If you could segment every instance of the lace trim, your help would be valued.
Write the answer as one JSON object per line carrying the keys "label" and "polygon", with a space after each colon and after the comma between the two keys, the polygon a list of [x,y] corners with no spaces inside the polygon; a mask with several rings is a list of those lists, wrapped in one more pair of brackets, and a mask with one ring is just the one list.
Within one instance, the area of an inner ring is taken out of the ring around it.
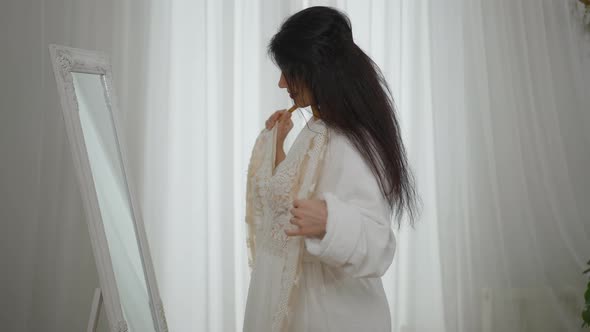
{"label": "lace trim", "polygon": [[267,159],[268,154],[264,153],[264,149],[272,135],[270,131],[263,129],[259,135],[254,145],[251,158],[249,163],[248,170],[246,197],[246,206],[245,221],[248,226],[247,247],[249,248],[248,265],[252,270],[254,267],[256,248],[256,235],[255,226],[261,224],[262,216],[262,201],[258,198],[257,189],[256,189],[259,185],[257,175],[262,165],[269,163],[264,161]]}
{"label": "lace trim", "polygon": [[[299,237],[289,237],[283,232],[290,227],[290,209],[294,198],[304,199],[310,197],[315,188],[325,153],[327,142],[327,128],[317,122],[307,124],[318,130],[303,130],[297,137],[286,157],[276,168],[273,176],[272,171],[272,157],[275,146],[273,138],[273,131],[263,130],[256,141],[248,169],[246,213],[246,220],[248,227],[249,266],[255,270],[256,250],[263,250],[267,253],[281,258],[284,263],[281,275],[281,288],[272,323],[272,331],[280,331],[285,329],[287,319],[292,309],[292,294],[294,289],[298,284],[301,267],[301,259],[303,244],[303,239]],[[273,150],[264,151],[269,148]]]}
{"label": "lace trim", "polygon": [[[297,238],[299,247],[298,246],[297,256],[291,259],[295,260],[294,267],[290,264],[285,266],[286,270],[283,274],[283,289],[277,311],[274,318],[276,323],[276,330],[273,325],[273,330],[278,331],[286,331],[288,327],[289,317],[293,310],[293,306],[295,302],[294,292],[298,288],[302,267],[303,250],[304,246],[303,242],[303,238]],[[312,145],[306,154],[307,162],[304,168],[299,171],[304,175],[302,184],[297,195],[298,199],[303,199],[311,197],[315,189],[323,163],[327,144],[327,134],[324,130],[323,132],[313,137]]]}

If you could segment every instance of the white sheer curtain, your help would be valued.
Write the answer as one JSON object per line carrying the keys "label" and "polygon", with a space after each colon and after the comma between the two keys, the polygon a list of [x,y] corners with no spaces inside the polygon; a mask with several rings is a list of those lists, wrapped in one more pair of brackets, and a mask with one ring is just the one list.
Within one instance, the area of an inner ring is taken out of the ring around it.
{"label": "white sheer curtain", "polygon": [[[2,274],[1,320],[10,331],[68,331],[86,323],[84,290],[96,286],[90,251],[82,214],[47,51],[48,42],[107,51],[113,56],[115,82],[125,119],[131,161],[139,191],[157,275],[171,331],[241,331],[248,277],[243,218],[245,174],[252,143],[265,118],[275,110],[289,105],[289,99],[277,87],[279,73],[266,56],[265,45],[285,17],[306,6],[325,4],[344,9],[352,19],[355,40],[382,67],[396,98],[403,134],[424,206],[415,230],[405,227],[399,231],[396,258],[384,281],[392,312],[393,331],[561,331],[578,329],[583,290],[583,265],[590,257],[590,178],[584,172],[590,168],[590,99],[590,50],[588,32],[582,32],[570,1],[450,0],[340,1],[202,0],[140,1],[41,0],[31,2],[11,1],[0,10],[0,35],[6,48],[2,61],[7,70],[3,78],[0,121],[2,258],[10,262]],[[304,120],[299,115],[290,141]]]}
{"label": "white sheer curtain", "polygon": [[255,138],[270,111],[289,106],[287,97],[277,90],[278,72],[266,57],[266,43],[284,16],[294,9],[276,1],[173,1],[169,4],[154,3],[152,14],[152,42],[148,72],[147,135],[145,155],[144,210],[162,294],[171,330],[235,331],[241,328],[249,274],[243,221],[245,180],[248,159]]}
{"label": "white sheer curtain", "polygon": [[572,23],[571,3],[564,1],[449,1],[432,3],[430,10],[431,67],[437,206],[446,327],[450,331],[555,331],[576,330],[580,327],[579,312],[584,279],[580,272],[590,255],[589,178],[585,172],[590,164],[587,146],[590,141],[590,100],[588,96],[588,46],[581,43],[577,21]]}
{"label": "white sheer curtain", "polygon": [[455,0],[442,2],[424,1],[202,1],[196,2],[176,1],[152,12],[152,50],[156,55],[148,72],[154,85],[149,92],[146,161],[144,199],[161,286],[172,330],[240,330],[248,280],[243,235],[243,194],[246,165],[254,137],[268,114],[289,104],[277,87],[278,73],[265,55],[265,45],[284,17],[304,7],[318,4],[338,6],[351,16],[356,41],[375,59],[387,76],[398,105],[403,131],[423,202],[423,215],[415,230],[404,228],[398,232],[399,246],[394,264],[384,279],[391,306],[395,331],[551,331],[577,328],[582,292],[582,267],[590,252],[590,241],[587,205],[589,154],[584,151],[589,140],[587,82],[583,64],[589,62],[567,1],[477,1]]}

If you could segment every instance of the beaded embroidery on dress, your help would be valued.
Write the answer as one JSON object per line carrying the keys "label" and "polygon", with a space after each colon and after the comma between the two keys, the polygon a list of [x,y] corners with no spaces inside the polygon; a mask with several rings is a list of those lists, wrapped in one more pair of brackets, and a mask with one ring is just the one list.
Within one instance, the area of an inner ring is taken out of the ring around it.
{"label": "beaded embroidery on dress", "polygon": [[283,231],[295,226],[290,224],[292,203],[294,199],[309,199],[314,192],[327,144],[327,128],[321,119],[316,120],[310,119],[298,135],[283,161],[273,170],[276,147],[276,126],[271,130],[263,129],[255,142],[248,169],[245,218],[248,228],[249,265],[252,270],[244,323],[244,331],[284,331],[288,325],[290,306],[293,300],[293,290],[297,285],[304,245],[302,237],[288,237]]}

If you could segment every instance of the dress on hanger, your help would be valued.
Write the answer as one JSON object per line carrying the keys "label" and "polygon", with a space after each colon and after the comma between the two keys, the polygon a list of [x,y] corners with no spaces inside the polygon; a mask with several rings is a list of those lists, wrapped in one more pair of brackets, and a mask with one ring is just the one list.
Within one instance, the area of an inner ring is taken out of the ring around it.
{"label": "dress on hanger", "polygon": [[[275,155],[276,130],[263,130],[257,139],[249,165],[246,221],[249,227],[250,264],[252,271],[244,322],[244,331],[343,331],[391,331],[389,307],[380,278],[391,264],[395,248],[395,240],[391,227],[391,214],[386,200],[381,193],[377,180],[361,155],[344,135],[329,129],[321,119],[315,120],[311,118],[301,131],[283,161],[273,170]],[[295,226],[290,224],[292,201],[296,198],[317,198],[326,200],[328,215],[326,234],[323,239],[307,237],[286,237],[284,229]]]}

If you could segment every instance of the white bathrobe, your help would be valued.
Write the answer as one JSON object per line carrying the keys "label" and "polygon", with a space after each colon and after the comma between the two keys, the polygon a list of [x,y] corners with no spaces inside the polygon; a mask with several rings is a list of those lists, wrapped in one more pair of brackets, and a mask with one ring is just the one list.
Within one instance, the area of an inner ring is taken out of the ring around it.
{"label": "white bathrobe", "polygon": [[[363,158],[346,137],[328,128],[327,143],[316,186],[311,198],[326,199],[328,214],[326,234],[323,239],[313,238],[305,238],[302,253],[302,262],[298,285],[293,290],[290,311],[287,321],[288,331],[336,331],[340,332],[355,331],[377,331],[382,332],[391,331],[390,311],[380,278],[391,264],[395,249],[395,239],[391,227],[391,220],[387,203],[381,192],[376,178]],[[324,126],[323,122],[310,120],[314,126]],[[306,126],[299,135],[311,129]]]}

